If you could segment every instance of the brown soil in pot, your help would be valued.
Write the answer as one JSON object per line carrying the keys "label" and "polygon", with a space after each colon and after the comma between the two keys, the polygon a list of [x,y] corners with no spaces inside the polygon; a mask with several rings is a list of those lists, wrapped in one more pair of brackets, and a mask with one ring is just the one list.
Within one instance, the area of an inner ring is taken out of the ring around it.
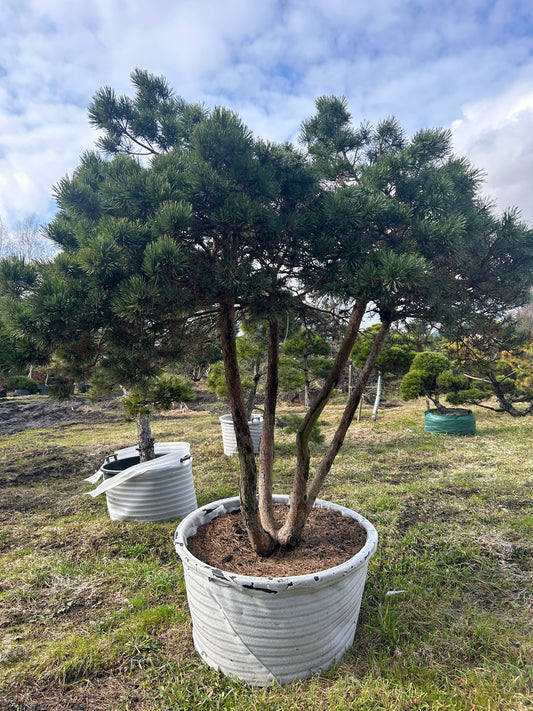
{"label": "brown soil in pot", "polygon": [[[366,542],[366,530],[353,518],[344,516],[337,510],[314,508],[305,527],[302,541],[298,547],[291,551],[279,550],[267,558],[258,557],[253,551],[249,542],[240,511],[223,515],[200,527],[195,535],[188,538],[186,547],[195,557],[216,568],[244,575],[264,577],[283,577],[313,573],[330,568],[343,563],[362,549]],[[280,512],[288,507],[278,506]]]}

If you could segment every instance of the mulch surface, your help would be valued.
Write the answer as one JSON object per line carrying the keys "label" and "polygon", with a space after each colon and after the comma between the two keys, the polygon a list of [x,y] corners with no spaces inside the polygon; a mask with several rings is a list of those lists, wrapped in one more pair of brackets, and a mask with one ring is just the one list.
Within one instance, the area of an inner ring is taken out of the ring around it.
{"label": "mulch surface", "polygon": [[[195,557],[216,568],[229,572],[245,575],[264,577],[284,577],[318,572],[339,565],[353,556],[363,548],[366,542],[366,531],[356,520],[342,515],[339,511],[315,508],[310,514],[300,545],[293,550],[278,549],[273,555],[267,558],[259,557],[254,553],[249,542],[241,513],[238,511],[221,516],[200,527],[195,535],[188,539],[187,548]],[[278,506],[280,517],[287,506]]]}

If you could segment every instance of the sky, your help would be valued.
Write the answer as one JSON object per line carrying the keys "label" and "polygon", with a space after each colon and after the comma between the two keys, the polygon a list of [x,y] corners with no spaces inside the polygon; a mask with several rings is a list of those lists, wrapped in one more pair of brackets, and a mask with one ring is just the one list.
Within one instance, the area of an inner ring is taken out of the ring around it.
{"label": "sky", "polygon": [[527,0],[247,0],[1,0],[0,49],[0,220],[11,230],[31,214],[44,223],[54,215],[53,189],[63,176],[72,174],[83,152],[94,148],[99,134],[88,122],[87,108],[98,88],[108,85],[120,94],[134,95],[129,75],[137,67],[165,77],[175,93],[189,102],[201,102],[208,109],[223,105],[237,112],[255,135],[271,141],[297,141],[301,122],[314,114],[315,100],[322,95],[345,96],[355,125],[363,121],[374,123],[395,115],[409,136],[422,128],[451,128],[455,152],[469,158],[484,174],[483,195],[493,200],[496,213],[518,206],[523,219],[533,226],[533,2]]}

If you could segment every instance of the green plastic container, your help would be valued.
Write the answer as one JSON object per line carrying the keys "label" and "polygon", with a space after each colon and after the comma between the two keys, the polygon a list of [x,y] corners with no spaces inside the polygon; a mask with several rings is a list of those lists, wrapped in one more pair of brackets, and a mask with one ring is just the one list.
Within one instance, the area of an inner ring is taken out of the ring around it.
{"label": "green plastic container", "polygon": [[439,434],[443,434],[463,436],[472,436],[476,434],[476,423],[474,414],[470,409],[454,408],[449,408],[446,414],[441,414],[437,409],[433,409],[426,411],[425,416],[424,431]]}

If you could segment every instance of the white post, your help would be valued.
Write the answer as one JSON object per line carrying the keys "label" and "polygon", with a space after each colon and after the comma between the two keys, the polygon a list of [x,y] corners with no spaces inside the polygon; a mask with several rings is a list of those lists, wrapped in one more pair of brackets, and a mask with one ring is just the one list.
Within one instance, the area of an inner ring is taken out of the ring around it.
{"label": "white post", "polygon": [[381,397],[382,387],[382,376],[379,371],[378,376],[377,390],[373,409],[372,418],[373,421],[376,421],[377,417],[378,409]]}

